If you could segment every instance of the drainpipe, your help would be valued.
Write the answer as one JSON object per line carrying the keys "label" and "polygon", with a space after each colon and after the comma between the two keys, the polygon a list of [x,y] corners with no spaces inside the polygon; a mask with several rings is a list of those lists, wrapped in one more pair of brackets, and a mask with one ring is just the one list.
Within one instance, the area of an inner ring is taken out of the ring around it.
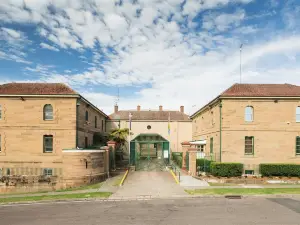
{"label": "drainpipe", "polygon": [[77,149],[78,145],[78,128],[79,120],[78,122],[79,116],[79,108],[80,102],[79,104],[79,100],[77,97],[76,104],[76,144],[75,148]]}
{"label": "drainpipe", "polygon": [[220,162],[222,162],[222,101],[221,99],[219,104],[220,114]]}

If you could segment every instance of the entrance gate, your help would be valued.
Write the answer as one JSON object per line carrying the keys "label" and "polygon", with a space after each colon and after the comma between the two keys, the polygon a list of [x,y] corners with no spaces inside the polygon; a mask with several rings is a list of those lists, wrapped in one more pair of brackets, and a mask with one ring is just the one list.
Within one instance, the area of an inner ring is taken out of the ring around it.
{"label": "entrance gate", "polygon": [[169,141],[168,141],[158,134],[140,134],[130,142],[130,161],[131,165],[135,165],[136,170],[157,171],[164,171],[169,163],[170,152],[169,149]]}

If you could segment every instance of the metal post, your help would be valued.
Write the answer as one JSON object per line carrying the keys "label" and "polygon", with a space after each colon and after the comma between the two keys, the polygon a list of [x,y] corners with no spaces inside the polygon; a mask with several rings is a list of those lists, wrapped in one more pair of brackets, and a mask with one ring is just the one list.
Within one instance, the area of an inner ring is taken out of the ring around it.
{"label": "metal post", "polygon": [[240,47],[240,83],[242,83],[242,50],[243,44],[241,44]]}

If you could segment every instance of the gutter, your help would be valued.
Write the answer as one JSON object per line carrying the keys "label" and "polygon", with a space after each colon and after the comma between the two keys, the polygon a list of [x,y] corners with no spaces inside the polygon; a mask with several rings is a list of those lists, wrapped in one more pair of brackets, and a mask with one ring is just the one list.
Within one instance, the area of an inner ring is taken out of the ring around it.
{"label": "gutter", "polygon": [[219,110],[220,114],[220,162],[222,162],[222,100],[220,100],[219,106],[220,112]]}

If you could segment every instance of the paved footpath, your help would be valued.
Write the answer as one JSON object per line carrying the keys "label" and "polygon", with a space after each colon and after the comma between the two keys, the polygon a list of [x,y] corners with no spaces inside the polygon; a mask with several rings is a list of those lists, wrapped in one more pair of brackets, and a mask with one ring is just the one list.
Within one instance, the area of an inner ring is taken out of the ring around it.
{"label": "paved footpath", "polygon": [[115,193],[109,198],[135,198],[144,197],[159,198],[172,197],[185,196],[189,195],[184,191],[184,188],[177,184],[172,176],[169,171],[159,172],[154,172],[137,171],[133,172],[130,172],[123,186],[118,189],[116,193]]}

